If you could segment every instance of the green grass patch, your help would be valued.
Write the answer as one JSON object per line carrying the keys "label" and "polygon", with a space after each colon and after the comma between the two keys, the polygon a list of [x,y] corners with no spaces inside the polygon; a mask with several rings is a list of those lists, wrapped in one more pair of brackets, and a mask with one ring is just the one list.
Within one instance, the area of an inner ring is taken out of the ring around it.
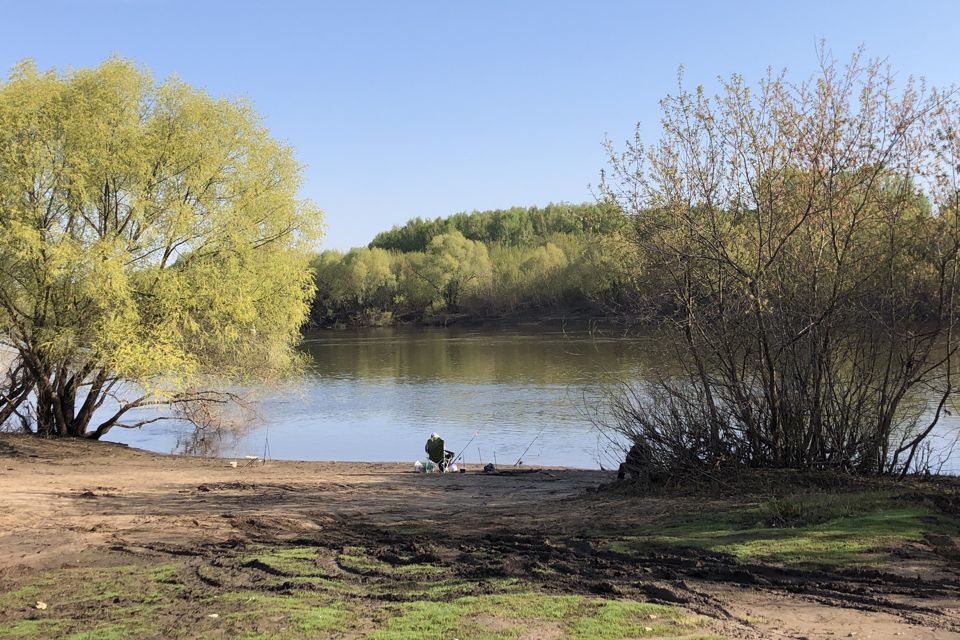
{"label": "green grass patch", "polygon": [[361,547],[345,547],[342,552],[338,555],[338,563],[346,569],[361,573],[368,572],[389,573],[392,567],[387,563],[367,555],[365,549]]}
{"label": "green grass patch", "polygon": [[637,553],[651,546],[676,546],[697,547],[730,554],[742,561],[759,560],[797,564],[850,565],[877,565],[884,561],[890,549],[901,543],[921,541],[927,532],[955,529],[957,523],[921,504],[904,499],[896,493],[867,493],[802,495],[745,505],[725,511],[708,511],[678,515],[640,530],[635,535],[610,542],[607,548],[625,554]]}
{"label": "green grass patch", "polygon": [[[83,567],[46,571],[24,578],[24,582],[0,595],[0,600],[9,604],[10,613],[22,615],[24,619],[0,623],[0,637],[33,638],[67,638],[71,640],[108,640],[137,637],[156,637],[161,633],[156,625],[158,613],[178,598],[185,586],[178,579],[178,565],[165,564],[150,566],[127,565],[110,567]],[[44,610],[35,609],[38,601],[47,604]]]}
{"label": "green grass patch", "polygon": [[339,602],[330,606],[312,607],[306,610],[297,612],[292,616],[293,629],[311,635],[321,631],[344,630],[348,627],[351,616],[351,611]]}
{"label": "green grass patch", "polygon": [[123,624],[108,624],[98,626],[89,631],[83,631],[74,633],[64,636],[64,640],[123,640],[126,638],[134,637],[140,629],[134,626]]}
{"label": "green grass patch", "polygon": [[592,616],[581,618],[572,624],[572,637],[584,640],[617,640],[622,638],[647,637],[672,637],[683,635],[704,625],[706,620],[698,616],[685,615],[671,608],[651,604],[620,601],[608,601],[602,603],[594,612]]}
{"label": "green grass patch", "polygon": [[451,568],[436,564],[419,563],[399,564],[394,565],[367,555],[355,553],[339,555],[338,560],[341,566],[348,570],[360,573],[376,573],[401,577],[409,577],[420,576],[427,580],[452,572]]}
{"label": "green grass patch", "polygon": [[706,623],[702,618],[686,615],[674,608],[644,603],[608,600],[572,595],[549,595],[531,592],[513,594],[466,597],[447,602],[414,602],[387,608],[394,614],[380,628],[367,636],[371,640],[414,640],[455,637],[482,640],[510,640],[522,637],[555,637],[576,640],[618,640],[641,637],[675,638],[688,637]]}
{"label": "green grass patch", "polygon": [[50,638],[58,636],[64,625],[63,621],[56,619],[29,619],[27,620],[19,620],[6,623],[0,623],[0,637],[5,638]]}
{"label": "green grass patch", "polygon": [[54,571],[46,571],[29,578],[27,582],[3,595],[4,600],[14,606],[31,606],[37,601],[45,601],[54,612],[59,607],[83,604],[105,603],[115,601],[147,603],[159,601],[182,587],[175,579],[176,570],[172,566],[163,565],[149,569],[138,566],[122,566],[103,568],[71,568]]}
{"label": "green grass patch", "polygon": [[284,595],[268,595],[239,592],[231,592],[211,603],[211,610],[235,609],[234,611],[221,615],[222,619],[232,626],[246,627],[255,626],[261,621],[266,620],[276,626],[310,636],[321,631],[343,630],[348,628],[352,613],[343,602],[329,600],[311,593]]}
{"label": "green grass patch", "polygon": [[[589,596],[540,593],[530,581],[515,577],[472,580],[431,564],[383,562],[360,548],[347,549],[348,562],[377,569],[374,576],[332,571],[330,576],[308,574],[322,572],[314,548],[264,546],[244,555],[197,564],[193,559],[163,565],[71,568],[21,577],[0,593],[0,599],[9,605],[0,626],[0,638],[34,639],[55,637],[73,640],[118,640],[122,638],[237,638],[265,640],[341,637],[395,640],[430,638],[512,639],[535,637],[607,640],[648,637],[687,638],[702,630],[705,622],[669,607]],[[198,581],[193,574],[225,578],[224,587]],[[283,568],[286,575],[273,575],[252,562]],[[46,610],[35,609],[38,599],[47,603]]]}
{"label": "green grass patch", "polygon": [[324,575],[323,571],[317,566],[317,548],[306,546],[293,546],[291,547],[261,547],[242,557],[240,562],[259,562],[280,573],[290,576],[309,576]]}
{"label": "green grass patch", "polygon": [[760,558],[787,563],[848,564],[876,564],[882,561],[886,552],[898,543],[921,540],[931,514],[926,508],[904,507],[896,509],[828,521],[822,524],[788,529],[777,529],[774,536],[770,530],[758,529],[745,532],[741,535],[744,539],[714,546],[715,550],[730,553],[741,560]]}

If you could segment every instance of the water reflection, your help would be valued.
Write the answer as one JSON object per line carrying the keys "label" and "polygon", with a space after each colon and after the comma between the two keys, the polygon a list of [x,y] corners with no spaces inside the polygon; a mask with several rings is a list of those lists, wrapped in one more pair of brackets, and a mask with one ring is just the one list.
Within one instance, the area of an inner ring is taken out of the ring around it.
{"label": "water reflection", "polygon": [[548,385],[567,384],[606,374],[635,375],[655,362],[656,341],[593,333],[552,330],[468,330],[429,328],[425,329],[386,329],[350,332],[328,332],[312,335],[304,342],[303,349],[312,356],[311,372],[317,376],[346,379],[384,379],[417,383],[440,380],[451,382],[478,384],[531,384]]}
{"label": "water reflection", "polygon": [[[111,433],[115,439],[157,451],[208,452],[226,456],[261,455],[268,446],[274,458],[325,460],[401,460],[410,462],[423,456],[423,444],[431,431],[438,431],[456,451],[476,433],[477,437],[464,456],[470,463],[493,461],[513,463],[543,427],[543,432],[524,457],[525,463],[596,467],[604,458],[605,442],[593,429],[582,409],[603,382],[634,379],[674,371],[676,358],[655,334],[639,337],[540,328],[496,329],[395,328],[359,331],[323,331],[308,335],[302,347],[311,363],[301,379],[280,388],[257,388],[257,414],[252,427],[218,435],[190,435],[189,427],[175,423],[153,425],[140,431]],[[958,431],[952,419],[937,432],[953,438]]]}

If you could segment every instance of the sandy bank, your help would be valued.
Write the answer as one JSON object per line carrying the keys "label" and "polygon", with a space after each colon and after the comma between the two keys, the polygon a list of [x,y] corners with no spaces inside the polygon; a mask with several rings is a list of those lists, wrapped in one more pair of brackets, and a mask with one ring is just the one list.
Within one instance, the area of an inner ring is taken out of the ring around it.
{"label": "sandy bank", "polygon": [[408,463],[270,461],[250,464],[241,459],[235,469],[228,460],[162,455],[112,444],[80,440],[46,441],[27,436],[1,435],[0,440],[0,494],[4,507],[0,512],[0,568],[21,565],[40,567],[58,563],[92,546],[147,543],[182,544],[194,540],[212,541],[246,537],[254,529],[270,530],[271,522],[282,536],[317,528],[330,519],[355,518],[381,523],[400,522],[421,526],[491,527],[508,522],[512,525],[547,516],[547,506],[612,478],[609,472],[559,469],[491,477],[468,467],[465,474],[413,474]]}
{"label": "sandy bank", "polygon": [[[742,509],[744,501],[696,496],[651,496],[591,491],[614,476],[611,472],[563,469],[489,476],[474,468],[463,474],[425,475],[412,473],[408,464],[393,463],[276,461],[233,468],[227,460],[161,455],[111,444],[82,441],[46,441],[24,436],[0,435],[0,582],[12,590],[48,569],[126,565],[158,566],[172,562],[194,596],[167,604],[171,630],[185,617],[206,620],[209,598],[234,590],[258,594],[272,575],[246,559],[250,548],[309,548],[336,585],[351,587],[360,609],[375,610],[386,605],[369,585],[397,579],[362,568],[353,574],[343,560],[360,552],[382,564],[423,557],[462,578],[469,593],[487,593],[491,579],[513,578],[543,592],[669,603],[706,617],[717,637],[756,638],[906,637],[930,639],[960,638],[960,560],[955,541],[944,535],[897,550],[897,565],[875,569],[794,568],[759,562],[740,563],[730,555],[682,546],[640,548],[628,556],[616,551],[637,529],[687,513]],[[0,626],[31,618],[30,607],[19,601],[0,613]],[[360,637],[377,622],[369,622],[345,637]]]}

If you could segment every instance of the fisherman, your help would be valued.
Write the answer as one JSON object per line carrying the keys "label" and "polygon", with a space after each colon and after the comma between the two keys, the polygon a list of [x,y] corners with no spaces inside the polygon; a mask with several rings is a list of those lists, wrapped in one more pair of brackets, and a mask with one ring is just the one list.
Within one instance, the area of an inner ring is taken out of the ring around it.
{"label": "fisherman", "polygon": [[438,433],[434,432],[426,442],[425,449],[429,460],[433,462],[438,468],[440,472],[444,472],[455,454],[451,451],[444,449],[444,440],[440,437]]}
{"label": "fisherman", "polygon": [[633,445],[627,454],[624,462],[619,465],[617,480],[624,480],[628,472],[632,480],[637,480],[642,476],[646,476],[649,472],[649,468],[652,456],[649,446],[645,440],[641,438],[635,438]]}

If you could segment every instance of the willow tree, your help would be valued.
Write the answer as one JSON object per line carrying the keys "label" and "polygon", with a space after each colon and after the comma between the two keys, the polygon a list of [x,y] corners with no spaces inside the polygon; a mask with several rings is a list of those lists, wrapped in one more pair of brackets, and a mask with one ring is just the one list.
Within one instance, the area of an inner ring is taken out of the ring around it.
{"label": "willow tree", "polygon": [[489,286],[492,275],[492,267],[487,248],[483,243],[467,239],[458,230],[433,237],[424,253],[411,255],[408,264],[410,270],[434,291],[434,307],[455,312],[459,310],[462,300]]}
{"label": "willow tree", "polygon": [[308,253],[320,229],[320,211],[297,197],[301,174],[290,148],[273,140],[247,104],[214,98],[173,78],[160,83],[128,61],[113,59],[94,69],[40,73],[28,62],[19,64],[0,88],[0,338],[9,355],[8,382],[0,417],[42,434],[98,438],[115,426],[138,426],[155,419],[128,420],[132,408],[210,398],[208,381],[274,375],[296,365],[294,347],[313,292]]}

